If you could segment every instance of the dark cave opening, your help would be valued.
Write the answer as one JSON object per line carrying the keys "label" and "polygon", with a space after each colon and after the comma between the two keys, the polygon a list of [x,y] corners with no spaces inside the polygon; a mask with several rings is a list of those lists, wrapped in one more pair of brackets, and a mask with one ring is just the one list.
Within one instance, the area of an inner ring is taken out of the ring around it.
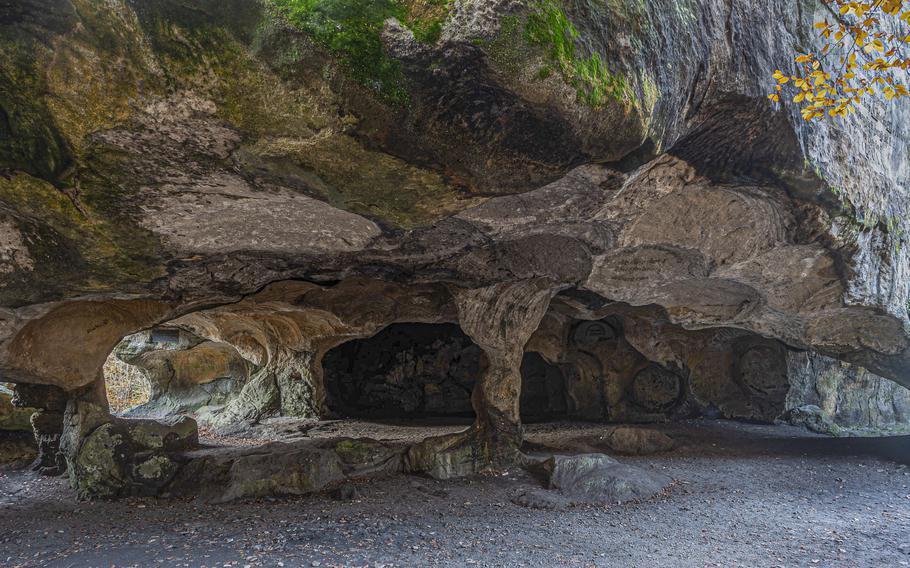
{"label": "dark cave opening", "polygon": [[469,418],[474,416],[471,394],[484,365],[483,351],[455,324],[402,323],[390,325],[372,337],[349,341],[327,352],[323,359],[323,367],[327,405],[330,412],[341,417],[377,419]]}
{"label": "dark cave opening", "polygon": [[[327,408],[333,414],[344,418],[387,419],[468,418],[475,416],[470,397],[486,362],[482,351],[456,324],[429,324],[408,323],[391,325],[370,338],[348,341],[325,354],[323,364]],[[535,351],[524,354],[521,367],[522,385],[520,410],[523,421],[536,422],[564,418],[569,415],[569,400],[565,372],[562,366],[550,363]]]}
{"label": "dark cave opening", "polygon": [[569,398],[567,388],[567,379],[562,367],[546,361],[543,356],[535,352],[526,352],[523,358],[521,367],[522,383],[520,402],[520,414],[524,422],[539,422],[567,417],[569,413]]}

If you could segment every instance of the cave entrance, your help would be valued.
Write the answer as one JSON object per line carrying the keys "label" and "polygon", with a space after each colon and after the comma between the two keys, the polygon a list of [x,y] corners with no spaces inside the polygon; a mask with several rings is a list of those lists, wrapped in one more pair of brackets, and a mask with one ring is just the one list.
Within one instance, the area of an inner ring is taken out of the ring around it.
{"label": "cave entrance", "polygon": [[[187,347],[186,337],[178,328],[159,327],[124,336],[108,356],[103,367],[103,374],[109,409],[112,414],[123,417],[145,412],[155,396],[160,395],[150,379],[148,369],[137,363],[145,353],[160,351],[177,351]],[[174,373],[174,364],[168,366],[168,375],[172,377]]]}
{"label": "cave entrance", "polygon": [[327,352],[322,360],[326,393],[326,403],[330,412],[342,417],[372,419],[472,418],[474,413],[470,397],[483,367],[483,351],[455,324],[400,323],[391,325],[369,338],[349,341]]}
{"label": "cave entrance", "polygon": [[522,385],[520,400],[520,412],[523,422],[538,422],[566,418],[568,414],[569,407],[566,377],[562,368],[545,360],[538,352],[526,352],[523,358],[521,367]]}
{"label": "cave entrance", "polygon": [[151,395],[151,386],[141,369],[125,362],[119,358],[117,348],[108,355],[103,367],[104,382],[110,411],[113,415],[121,416],[133,409],[149,403]]}

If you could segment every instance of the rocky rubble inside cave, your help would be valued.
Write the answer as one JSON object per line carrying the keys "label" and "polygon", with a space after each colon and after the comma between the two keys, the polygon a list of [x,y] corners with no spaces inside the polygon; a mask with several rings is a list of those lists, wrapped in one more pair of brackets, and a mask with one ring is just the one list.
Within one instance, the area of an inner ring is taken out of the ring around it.
{"label": "rocky rubble inside cave", "polygon": [[[660,2],[389,1],[26,0],[0,7],[0,379],[0,455],[49,476],[65,475],[78,499],[193,496],[216,502],[332,491],[366,479],[403,474],[449,479],[521,468],[543,477],[560,498],[613,502],[662,494],[673,482],[607,456],[672,452],[676,442],[646,425],[715,420],[798,426],[829,436],[890,436],[910,431],[910,253],[906,108],[874,105],[843,121],[804,123],[794,108],[776,108],[766,99],[770,70],[788,65],[792,45],[805,45],[822,7],[788,0]],[[126,367],[147,383],[148,400],[122,413],[111,411],[105,389],[105,361]],[[526,439],[524,424],[595,423],[598,434],[553,440]],[[526,501],[546,504],[557,498],[531,492]]]}

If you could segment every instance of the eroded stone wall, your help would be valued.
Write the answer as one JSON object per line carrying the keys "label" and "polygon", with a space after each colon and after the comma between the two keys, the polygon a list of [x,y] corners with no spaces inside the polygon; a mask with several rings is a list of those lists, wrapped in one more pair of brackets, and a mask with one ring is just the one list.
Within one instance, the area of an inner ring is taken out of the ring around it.
{"label": "eroded stone wall", "polygon": [[910,390],[876,375],[861,367],[809,352],[790,351],[787,358],[790,387],[787,397],[787,407],[791,412],[796,410],[813,414],[817,413],[819,420],[812,421],[822,432],[836,434],[858,434],[871,435],[903,433],[910,431]]}
{"label": "eroded stone wall", "polygon": [[227,344],[208,341],[178,328],[157,328],[125,337],[111,354],[124,363],[138,368],[150,385],[149,402],[128,411],[129,416],[161,417],[186,412],[197,414],[209,412],[225,405],[229,399],[240,391],[249,379],[250,366],[233,347]]}
{"label": "eroded stone wall", "polygon": [[[788,348],[778,341],[733,328],[687,330],[670,322],[660,309],[611,304],[587,312],[561,294],[524,347],[520,366],[521,392],[518,402],[521,419],[530,421],[566,418],[611,422],[647,422],[706,416],[774,422],[798,407],[818,405],[841,427],[860,429],[889,429],[907,423],[905,389],[852,365]],[[274,328],[267,310],[279,308],[275,303],[255,303],[254,319],[247,319],[248,332],[256,332],[264,352],[252,348],[247,335],[235,336],[227,344],[216,329],[198,325],[204,321],[236,322],[237,312],[231,308],[185,317],[184,324],[197,322],[197,331],[208,329],[215,341],[174,328],[177,340],[167,344],[153,343],[151,331],[127,337],[114,354],[142,368],[155,386],[152,402],[132,412],[136,415],[163,416],[189,412],[202,422],[223,429],[241,429],[266,416],[397,418],[473,415],[472,396],[487,357],[456,324],[393,323],[376,311],[367,327],[318,331],[320,335],[305,337],[326,314],[311,307],[294,307],[300,331],[288,336],[260,334]],[[371,283],[342,285],[338,299],[353,300],[342,288],[374,293]],[[323,347],[298,352],[282,341],[293,340]],[[361,305],[371,305],[371,296],[356,298]],[[270,353],[267,365],[258,353]],[[318,310],[333,309],[331,301]],[[285,318],[291,307],[280,308]],[[301,372],[311,378],[298,381]],[[405,287],[394,293],[407,294]]]}

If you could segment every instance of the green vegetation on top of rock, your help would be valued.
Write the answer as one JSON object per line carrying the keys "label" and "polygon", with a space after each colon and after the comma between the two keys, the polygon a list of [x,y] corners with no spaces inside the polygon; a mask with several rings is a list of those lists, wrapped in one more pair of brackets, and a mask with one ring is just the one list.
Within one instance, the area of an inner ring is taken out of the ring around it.
{"label": "green vegetation on top of rock", "polygon": [[274,5],[281,9],[292,24],[313,38],[316,42],[342,58],[354,79],[377,93],[381,99],[393,104],[404,104],[410,99],[399,63],[385,52],[381,37],[382,28],[386,19],[395,18],[408,25],[417,40],[426,43],[434,43],[439,39],[443,24],[448,14],[450,0],[273,0]]}
{"label": "green vegetation on top of rock", "polygon": [[525,25],[525,38],[531,44],[541,47],[546,51],[551,63],[562,75],[566,81],[577,89],[579,99],[593,107],[602,107],[612,100],[621,101],[631,100],[633,96],[630,88],[623,75],[611,73],[600,54],[595,52],[586,57],[580,56],[576,46],[579,33],[562,8],[552,0],[542,0],[535,3]]}

